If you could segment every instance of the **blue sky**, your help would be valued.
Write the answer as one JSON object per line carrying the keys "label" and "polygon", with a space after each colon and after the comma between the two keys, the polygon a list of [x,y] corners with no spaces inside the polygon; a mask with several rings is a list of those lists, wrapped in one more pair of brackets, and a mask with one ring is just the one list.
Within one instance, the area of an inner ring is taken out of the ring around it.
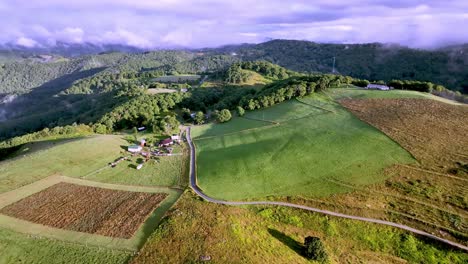
{"label": "blue sky", "polygon": [[256,43],[271,39],[293,39],[339,43],[364,43],[373,42],[396,43],[413,47],[427,48],[450,44],[468,43],[468,1],[464,0],[445,1],[393,0],[321,0],[313,1],[261,0],[249,1],[243,0],[225,1],[203,0],[185,1],[177,0],[0,0],[0,43],[14,43],[26,46],[53,44],[58,41],[77,43],[89,42],[97,44],[123,44],[146,48],[169,47],[181,46],[188,47],[211,47],[239,43]]}

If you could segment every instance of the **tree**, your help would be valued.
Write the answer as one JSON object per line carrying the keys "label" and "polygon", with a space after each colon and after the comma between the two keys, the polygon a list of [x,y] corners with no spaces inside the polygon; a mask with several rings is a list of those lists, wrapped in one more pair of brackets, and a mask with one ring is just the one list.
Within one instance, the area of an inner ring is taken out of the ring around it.
{"label": "tree", "polygon": [[326,263],[328,260],[328,255],[325,250],[325,247],[320,239],[321,238],[309,236],[305,238],[304,247],[304,255],[309,259],[315,260],[322,263]]}
{"label": "tree", "polygon": [[102,124],[96,124],[93,128],[95,132],[95,133],[102,134],[106,134],[107,130],[106,126]]}
{"label": "tree", "polygon": [[237,112],[240,117],[244,116],[245,112],[244,108],[240,107],[242,106],[237,106]]}
{"label": "tree", "polygon": [[160,128],[158,123],[156,122],[155,121],[152,125],[152,132],[155,133],[155,134],[160,132]]}
{"label": "tree", "polygon": [[196,124],[203,124],[204,122],[205,117],[203,112],[202,111],[198,111],[200,112],[197,112],[194,119]]}
{"label": "tree", "polygon": [[138,136],[138,131],[136,127],[133,127],[132,131],[133,133],[134,139],[135,141],[139,140],[136,138],[138,138],[137,134]]}
{"label": "tree", "polygon": [[228,109],[224,109],[222,110],[221,110],[217,116],[217,120],[222,123],[229,121],[232,117],[231,113]]}
{"label": "tree", "polygon": [[185,120],[190,120],[191,116],[190,114],[191,114],[190,110],[187,108],[182,108],[182,118]]}
{"label": "tree", "polygon": [[173,134],[175,130],[177,130],[180,124],[175,115],[167,115],[161,120],[160,125],[161,130],[167,135],[171,135]]}

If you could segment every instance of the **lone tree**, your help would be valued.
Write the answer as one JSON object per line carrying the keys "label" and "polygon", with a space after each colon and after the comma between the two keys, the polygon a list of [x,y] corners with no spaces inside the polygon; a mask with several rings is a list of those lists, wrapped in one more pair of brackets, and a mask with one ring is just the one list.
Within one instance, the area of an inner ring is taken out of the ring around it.
{"label": "lone tree", "polygon": [[217,116],[217,120],[222,123],[229,121],[232,117],[231,113],[228,109],[224,109],[220,111]]}
{"label": "lone tree", "polygon": [[325,250],[325,247],[320,239],[321,238],[309,236],[305,238],[304,247],[304,255],[309,259],[311,259],[317,261],[321,263],[327,263],[328,261],[328,255]]}
{"label": "lone tree", "polygon": [[199,111],[200,112],[197,112],[194,119],[196,124],[203,124],[204,122],[205,117],[203,112]]}
{"label": "lone tree", "polygon": [[244,117],[245,112],[244,108],[240,107],[242,106],[237,106],[237,111],[238,115],[242,117],[243,115]]}

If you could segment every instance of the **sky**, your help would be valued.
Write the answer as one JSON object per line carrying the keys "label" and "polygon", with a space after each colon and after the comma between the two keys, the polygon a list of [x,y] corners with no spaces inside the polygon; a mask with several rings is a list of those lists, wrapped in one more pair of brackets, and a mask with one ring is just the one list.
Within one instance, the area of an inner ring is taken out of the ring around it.
{"label": "sky", "polygon": [[46,45],[52,45],[57,42],[107,44],[121,44],[144,48],[185,47],[195,48],[206,47],[213,47],[230,44],[263,42],[272,39],[294,39],[328,43],[362,43],[377,42],[397,44],[420,48],[429,48],[453,44],[468,43],[468,0],[373,0],[234,0],[76,0],[0,0],[0,43],[13,43],[27,47]]}

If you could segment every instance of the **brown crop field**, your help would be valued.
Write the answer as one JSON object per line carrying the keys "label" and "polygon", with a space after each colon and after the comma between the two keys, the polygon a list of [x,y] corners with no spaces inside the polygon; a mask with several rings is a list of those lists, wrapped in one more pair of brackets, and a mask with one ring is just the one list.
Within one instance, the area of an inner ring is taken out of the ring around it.
{"label": "brown crop field", "polygon": [[123,238],[131,238],[138,228],[147,218],[154,209],[164,200],[167,194],[159,193],[134,192],[93,187],[61,182],[5,207],[0,210],[1,214],[52,227],[112,237]]}
{"label": "brown crop field", "polygon": [[410,152],[421,163],[422,167],[435,171],[466,176],[468,171],[468,105],[452,105],[428,99],[369,99],[365,100],[351,99],[339,102],[362,120],[374,126],[389,136]]}

